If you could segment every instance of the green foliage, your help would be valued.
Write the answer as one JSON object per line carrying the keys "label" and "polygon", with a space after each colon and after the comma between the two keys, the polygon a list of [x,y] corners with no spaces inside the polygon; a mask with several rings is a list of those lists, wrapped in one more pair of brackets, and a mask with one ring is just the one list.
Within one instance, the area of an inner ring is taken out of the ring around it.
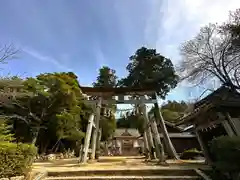
{"label": "green foliage", "polygon": [[14,139],[13,134],[11,134],[11,131],[10,133],[12,127],[6,124],[5,120],[1,120],[0,118],[0,142],[5,141],[13,141]]}
{"label": "green foliage", "polygon": [[119,85],[121,86],[143,88],[148,88],[150,87],[156,89],[157,94],[162,98],[165,98],[167,94],[171,89],[176,87],[178,81],[178,77],[175,72],[173,65],[170,59],[168,59],[158,53],[157,53],[155,49],[148,49],[144,47],[143,47],[139,49],[138,49],[134,55],[129,58],[130,59],[130,63],[128,64],[126,69],[127,69],[129,73],[127,77],[119,81]]}
{"label": "green foliage", "polygon": [[173,112],[178,112],[180,113],[185,111],[188,107],[187,103],[183,101],[178,102],[176,101],[168,101],[168,102],[163,104],[162,107],[162,109],[167,109]]}
{"label": "green foliage", "polygon": [[[102,140],[107,140],[114,132],[116,128],[116,120],[114,114],[116,109],[116,105],[108,104],[102,104],[102,110],[105,109],[110,110],[111,112],[109,117],[105,116],[105,114],[101,114],[100,121],[100,126],[102,129]],[[116,71],[106,66],[103,66],[103,67],[99,69],[99,74],[96,81],[93,84],[94,87],[100,87],[111,88],[116,87],[117,83],[117,80]],[[112,97],[103,97],[106,99],[110,98]]]}
{"label": "green foliage", "polygon": [[0,178],[4,177],[8,177],[26,174],[29,170],[33,161],[33,158],[35,158],[37,152],[37,148],[35,146],[26,144],[17,144],[9,142],[0,142],[0,165],[1,163],[0,170]]}
{"label": "green foliage", "polygon": [[144,130],[144,117],[142,115],[136,114],[137,115],[128,113],[127,112],[126,117],[121,117],[123,118],[118,119],[117,123],[117,127],[120,128],[131,128],[138,129],[138,130],[140,134],[143,134]]}
{"label": "green foliage", "polygon": [[84,102],[84,97],[82,93],[76,76],[71,72],[69,73],[51,73],[41,74],[35,78],[28,78],[23,81],[23,91],[28,93],[24,96],[17,96],[10,104],[2,104],[0,114],[5,116],[12,121],[8,123],[12,123],[17,140],[21,142],[33,143],[37,142],[40,147],[50,143],[53,144],[61,139],[72,141],[80,140],[83,138],[87,123],[87,119],[91,109]]}
{"label": "green foliage", "polygon": [[226,136],[222,136],[212,140],[210,148],[211,150],[211,152],[214,156],[214,162],[217,169],[222,171],[225,172],[239,172],[240,170],[240,139],[238,136],[230,137]]}
{"label": "green foliage", "polygon": [[[177,120],[179,120],[179,117],[183,116],[188,108],[188,104],[187,103],[183,101],[179,102],[175,101],[168,101],[168,102],[163,104],[161,108],[162,115],[165,121],[171,122],[172,123],[176,123]],[[154,110],[154,106],[149,112],[150,115],[153,114]]]}
{"label": "green foliage", "polygon": [[190,150],[186,150],[181,154],[180,158],[183,159],[193,159],[200,156],[203,157],[203,155],[202,151],[198,151],[197,149],[188,149]]}
{"label": "green foliage", "polygon": [[57,114],[57,119],[58,119],[56,123],[56,134],[59,139],[66,139],[74,141],[79,141],[84,137],[84,133],[78,128],[76,128],[80,126],[80,125],[76,118],[75,119],[73,115],[72,117],[72,114],[65,112],[64,112],[60,114]]}
{"label": "green foliage", "polygon": [[97,81],[93,83],[93,86],[96,87],[115,87],[117,84],[117,80],[116,71],[106,66],[103,66],[103,67],[99,69],[99,76],[97,77]]}
{"label": "green foliage", "polygon": [[115,116],[112,116],[108,117],[102,116],[100,122],[100,126],[102,129],[102,140],[105,141],[113,134],[116,128],[116,121]]}

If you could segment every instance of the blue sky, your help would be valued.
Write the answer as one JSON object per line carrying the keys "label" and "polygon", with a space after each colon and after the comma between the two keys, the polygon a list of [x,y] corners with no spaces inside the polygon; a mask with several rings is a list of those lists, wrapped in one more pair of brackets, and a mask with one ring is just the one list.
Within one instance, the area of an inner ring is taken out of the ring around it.
{"label": "blue sky", "polygon": [[[90,85],[95,79],[97,75],[97,69],[104,65],[107,65],[116,70],[119,77],[126,75],[125,67],[128,62],[128,57],[142,46],[156,48],[161,54],[172,59],[173,63],[177,65],[180,59],[178,49],[180,44],[194,36],[198,31],[201,26],[210,22],[218,22],[226,20],[229,10],[233,10],[240,7],[240,0],[214,0],[210,1],[204,0],[128,0],[21,0],[0,0],[0,44],[13,43],[22,50],[17,59],[11,61],[6,65],[2,65],[1,75],[7,74],[25,76],[34,76],[44,72],[67,71],[72,71],[77,74],[82,85]],[[190,95],[195,96],[200,91],[191,89],[185,84],[181,84],[169,94],[168,99],[189,99]]]}

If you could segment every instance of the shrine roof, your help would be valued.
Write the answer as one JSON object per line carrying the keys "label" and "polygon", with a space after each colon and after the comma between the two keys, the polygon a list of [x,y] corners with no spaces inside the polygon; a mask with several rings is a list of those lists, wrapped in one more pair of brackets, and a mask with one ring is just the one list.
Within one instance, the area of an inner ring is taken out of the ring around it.
{"label": "shrine roof", "polygon": [[197,108],[203,105],[204,104],[212,103],[215,104],[219,103],[219,101],[223,101],[227,102],[231,101],[232,102],[236,102],[240,103],[240,93],[237,92],[225,86],[221,86],[221,87],[211,93],[204,98],[200,100],[194,104],[194,108]]}
{"label": "shrine roof", "polygon": [[117,137],[122,136],[126,136],[131,137],[129,136],[135,137],[139,137],[140,135],[140,134],[137,129],[131,128],[117,128],[114,133],[114,137],[119,136]]}
{"label": "shrine roof", "polygon": [[232,108],[240,107],[240,93],[237,92],[230,89],[230,88],[223,86],[221,86],[221,87],[204,98],[194,104],[194,110],[191,112],[180,118],[178,123],[176,123],[177,126],[185,124],[185,125],[194,124],[194,121],[198,115],[199,116],[202,113],[204,113],[211,109],[215,107],[219,107]]}

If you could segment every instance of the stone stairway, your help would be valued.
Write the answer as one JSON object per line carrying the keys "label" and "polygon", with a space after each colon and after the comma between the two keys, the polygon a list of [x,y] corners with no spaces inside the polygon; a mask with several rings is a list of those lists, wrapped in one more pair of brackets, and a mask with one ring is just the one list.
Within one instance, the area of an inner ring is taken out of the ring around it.
{"label": "stone stairway", "polygon": [[115,180],[120,180],[124,179],[133,180],[141,180],[145,179],[152,180],[195,180],[199,179],[199,180],[203,179],[194,169],[180,168],[170,168],[166,167],[156,168],[149,167],[143,169],[139,168],[123,169],[96,169],[86,170],[58,171],[54,171],[48,172],[48,176],[44,179],[47,180],[104,180],[112,179]]}
{"label": "stone stairway", "polygon": [[57,160],[58,161],[51,161],[34,163],[33,167],[35,171],[39,171],[44,170],[48,174],[45,180],[104,180],[109,180],[107,179],[118,180],[126,179],[133,180],[141,179],[158,180],[192,180],[203,179],[208,180],[196,169],[201,169],[205,171],[209,170],[210,167],[206,165],[202,162],[190,161],[167,160],[168,166],[164,166],[158,165],[157,161],[146,161],[141,157],[100,157],[99,161],[90,161],[85,164],[78,164],[78,158]]}

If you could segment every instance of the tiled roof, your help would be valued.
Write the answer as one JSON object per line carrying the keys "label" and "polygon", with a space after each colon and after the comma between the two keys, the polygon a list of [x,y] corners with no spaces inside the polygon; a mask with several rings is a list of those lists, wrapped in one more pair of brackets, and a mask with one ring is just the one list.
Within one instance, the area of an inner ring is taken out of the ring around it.
{"label": "tiled roof", "polygon": [[235,92],[228,88],[224,86],[221,87],[204,98],[194,104],[195,108],[192,112],[189,113],[182,117],[178,123],[175,124],[178,125],[179,125],[191,123],[192,120],[202,112],[204,112],[216,106],[222,106],[235,107],[240,105],[240,94],[237,92]]}
{"label": "tiled roof", "polygon": [[115,138],[117,136],[128,136],[139,137],[140,135],[140,134],[137,129],[131,128],[126,128],[128,129],[124,128],[117,128],[114,133]]}

